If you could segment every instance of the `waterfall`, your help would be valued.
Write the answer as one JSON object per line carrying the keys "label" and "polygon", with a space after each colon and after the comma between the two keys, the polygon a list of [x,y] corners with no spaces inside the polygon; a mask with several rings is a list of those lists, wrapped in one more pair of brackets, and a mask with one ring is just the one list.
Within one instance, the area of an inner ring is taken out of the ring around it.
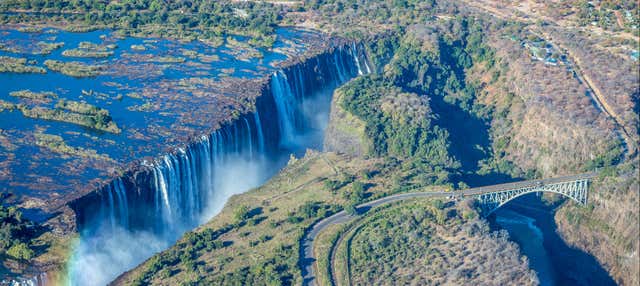
{"label": "waterfall", "polygon": [[27,278],[19,277],[8,281],[3,279],[0,285],[23,286],[43,286],[48,285],[47,277],[47,273],[41,273],[30,278]]}
{"label": "waterfall", "polygon": [[[298,65],[274,72],[271,77],[270,85],[277,113],[277,118],[280,134],[280,145],[286,147],[295,147],[309,143],[303,139],[310,129],[316,129],[322,131],[328,120],[328,113],[330,101],[330,94],[320,95],[315,94],[325,89],[317,87],[335,87],[358,75],[371,72],[368,63],[360,45],[354,43],[349,45],[339,46],[333,52],[317,56],[314,60],[309,61],[303,65]],[[316,114],[325,112],[324,124],[318,124]],[[306,68],[307,72],[303,73],[301,68]]]}
{"label": "waterfall", "polygon": [[281,70],[273,73],[271,84],[274,100],[276,104],[278,115],[279,116],[278,120],[281,136],[281,144],[287,144],[293,140],[295,127],[294,128],[295,120],[294,110],[296,101],[291,90],[285,74]]}
{"label": "waterfall", "polygon": [[244,118],[244,122],[247,129],[248,140],[245,143],[246,149],[250,150],[249,151],[249,157],[252,158],[253,156],[253,148],[251,132],[251,128],[248,122],[247,118]]}
{"label": "waterfall", "polygon": [[[341,53],[334,53],[334,60],[338,77],[339,82],[343,82],[345,81],[345,77],[343,74],[343,69],[344,69],[341,62],[341,58],[339,58],[339,54]],[[342,51],[341,48],[340,51]],[[354,58],[357,59],[357,57]]]}
{"label": "waterfall", "polygon": [[256,109],[254,113],[254,120],[256,125],[258,144],[258,149],[261,154],[264,153],[265,150],[264,137],[262,129],[262,126],[258,109]]}
{"label": "waterfall", "polygon": [[115,215],[114,208],[115,210],[114,204],[112,190],[112,188],[111,187],[107,193],[108,199],[108,206],[107,210],[109,213],[109,220],[112,228],[116,228],[116,224],[115,219],[116,221]]}
{"label": "waterfall", "polygon": [[129,216],[128,211],[129,213],[126,191],[122,183],[121,178],[118,178],[113,185],[118,198],[119,206],[120,223],[126,228],[128,229],[128,222]]}
{"label": "waterfall", "polygon": [[[370,71],[360,45],[348,44],[318,55],[302,64],[281,69],[271,74],[270,81],[261,98],[256,100],[254,112],[245,114],[207,135],[200,136],[193,142],[170,153],[161,156],[144,166],[143,170],[127,173],[101,189],[69,204],[76,214],[78,228],[81,234],[80,245],[75,252],[69,268],[72,284],[104,284],[178,239],[180,235],[209,219],[219,211],[230,196],[258,186],[282,167],[291,152],[302,151],[316,142],[322,142],[321,138],[307,136],[310,130],[322,131],[328,120],[328,111],[332,92],[335,87],[356,76]],[[122,257],[128,251],[133,252]],[[120,247],[127,249],[112,249]]]}

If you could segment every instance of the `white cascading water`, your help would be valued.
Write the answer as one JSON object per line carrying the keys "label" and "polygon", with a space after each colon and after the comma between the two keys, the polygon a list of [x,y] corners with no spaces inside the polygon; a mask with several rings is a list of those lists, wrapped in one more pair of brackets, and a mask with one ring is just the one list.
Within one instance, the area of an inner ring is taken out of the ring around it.
{"label": "white cascading water", "polygon": [[[245,116],[207,136],[200,137],[198,141],[174,153],[165,155],[149,165],[149,186],[139,186],[134,190],[131,181],[121,178],[115,180],[102,190],[100,210],[82,210],[91,215],[80,227],[81,237],[69,265],[70,285],[105,285],[123,272],[135,266],[153,254],[166,248],[174,242],[185,232],[210,219],[220,211],[229,197],[260,185],[280,168],[289,153],[309,147],[308,142],[295,142],[311,128],[324,128],[328,119],[328,106],[321,124],[312,121],[317,110],[302,108],[306,101],[313,106],[314,96],[325,96],[324,101],[329,102],[332,91],[335,87],[364,72],[360,64],[364,62],[366,72],[370,72],[366,57],[358,58],[365,53],[357,52],[360,47],[354,44],[335,49],[332,53],[318,56],[315,61],[310,60],[306,64],[275,72],[271,76],[271,95],[275,109],[268,114],[277,114],[277,118],[261,118],[258,105],[252,116]],[[269,144],[265,140],[265,132],[277,132],[279,140],[278,144]],[[264,126],[276,126],[275,130]]]}
{"label": "white cascading water", "polygon": [[46,273],[42,273],[40,274],[35,276],[31,278],[17,278],[13,279],[10,281],[2,280],[0,281],[0,285],[21,286],[43,286],[48,285],[48,282]]}
{"label": "white cascading water", "polygon": [[262,127],[260,119],[259,111],[256,109],[254,113],[254,118],[257,128],[258,149],[258,150],[260,154],[264,154],[265,148],[264,137],[262,129]]}
{"label": "white cascading water", "polygon": [[285,146],[291,146],[289,144],[294,141],[295,121],[295,116],[296,100],[288,82],[287,76],[281,71],[277,71],[272,74],[271,85],[272,91],[277,110],[279,116],[278,121],[281,134],[280,143]]}

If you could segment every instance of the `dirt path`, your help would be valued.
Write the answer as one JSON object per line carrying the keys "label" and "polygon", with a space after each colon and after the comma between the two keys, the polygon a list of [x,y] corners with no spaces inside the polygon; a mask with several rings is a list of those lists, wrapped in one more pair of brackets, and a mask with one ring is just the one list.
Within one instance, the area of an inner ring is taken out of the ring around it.
{"label": "dirt path", "polygon": [[[621,134],[626,146],[626,150],[625,159],[634,158],[637,155],[638,147],[636,142],[631,135],[634,129],[625,125],[623,120],[615,111],[606,99],[602,90],[600,90],[588,74],[584,73],[582,67],[583,65],[580,60],[571,50],[559,43],[549,42],[553,45],[559,47],[558,50],[563,51],[570,59],[573,64],[573,68],[580,79],[591,92],[594,98],[612,120]],[[535,21],[544,21],[552,25],[559,27],[566,27],[570,24],[565,21],[557,21],[549,17],[535,13],[526,13],[520,9],[514,10],[508,7],[497,6],[497,2],[488,0],[473,1],[469,0],[462,0],[471,7],[488,13],[498,18],[505,20],[514,20],[526,23],[532,23]],[[639,39],[635,35],[625,32],[619,32],[615,33],[596,27],[590,27],[590,31],[595,32],[598,34],[613,37],[618,37],[637,41]],[[553,38],[547,33],[542,31],[538,31],[534,28],[528,27],[528,29],[534,33],[539,33],[544,34],[544,38],[549,39]],[[583,30],[579,26],[573,28]],[[521,16],[516,12],[520,12]]]}

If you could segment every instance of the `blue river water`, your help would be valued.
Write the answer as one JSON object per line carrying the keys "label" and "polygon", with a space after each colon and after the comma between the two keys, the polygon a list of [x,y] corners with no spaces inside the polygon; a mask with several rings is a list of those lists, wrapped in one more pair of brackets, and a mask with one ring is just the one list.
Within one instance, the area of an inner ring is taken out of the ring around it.
{"label": "blue river water", "polygon": [[[47,69],[47,73],[0,73],[0,102],[52,109],[62,99],[87,103],[107,110],[123,133],[116,134],[93,129],[70,123],[29,118],[17,110],[0,110],[0,142],[11,142],[0,146],[0,191],[49,199],[52,192],[63,196],[89,183],[92,179],[110,177],[123,165],[147,156],[154,156],[167,151],[163,149],[181,143],[198,132],[204,132],[229,115],[225,113],[244,93],[220,88],[222,80],[239,85],[245,80],[264,76],[274,71],[277,63],[288,59],[288,54],[305,51],[305,39],[312,32],[282,28],[277,30],[277,40],[272,49],[253,48],[246,45],[246,39],[240,36],[229,36],[217,47],[198,41],[185,42],[156,38],[119,37],[108,30],[74,33],[48,28],[38,32],[24,32],[0,26],[0,56],[27,59],[28,65],[45,68],[44,61],[51,60],[105,66],[104,74],[91,77],[73,77]],[[93,151],[107,159],[99,162],[83,160],[70,156],[57,154],[34,144],[34,133],[60,136],[68,146]],[[65,56],[64,51],[80,47],[87,43],[111,47],[112,55],[104,58],[77,57]],[[21,90],[56,93],[58,97],[42,102],[35,102],[9,94]],[[41,44],[64,43],[62,47],[45,54],[38,48]]]}
{"label": "blue river water", "polygon": [[[509,232],[512,241],[516,242],[520,247],[522,254],[528,256],[530,268],[536,271],[541,285],[545,286],[566,285],[617,285],[598,261],[591,255],[579,249],[574,248],[568,245],[557,232],[557,227],[554,220],[555,210],[558,205],[549,206],[544,203],[533,193],[514,200],[491,215],[490,220],[495,227],[505,229]],[[570,201],[566,203],[572,204],[576,202]]]}

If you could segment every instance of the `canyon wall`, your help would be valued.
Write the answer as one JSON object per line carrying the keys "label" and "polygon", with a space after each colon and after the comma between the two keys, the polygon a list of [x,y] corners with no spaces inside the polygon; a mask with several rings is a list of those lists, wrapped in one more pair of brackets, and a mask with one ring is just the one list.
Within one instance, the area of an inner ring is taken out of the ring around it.
{"label": "canyon wall", "polygon": [[[256,99],[254,112],[240,115],[209,135],[198,138],[192,142],[150,162],[142,162],[138,168],[129,171],[109,184],[69,204],[75,215],[80,241],[68,267],[72,283],[81,283],[89,281],[106,283],[127,269],[136,265],[154,253],[165,248],[183,233],[209,219],[220,210],[230,196],[260,185],[282,167],[289,153],[320,146],[327,122],[331,95],[335,87],[358,75],[371,72],[363,47],[354,43],[345,43],[274,72],[269,78],[268,84],[263,87],[263,95]],[[116,236],[130,241],[120,249],[108,243]],[[134,252],[139,239],[141,249],[156,245],[138,253]],[[119,253],[134,247],[131,254],[124,258]]]}

